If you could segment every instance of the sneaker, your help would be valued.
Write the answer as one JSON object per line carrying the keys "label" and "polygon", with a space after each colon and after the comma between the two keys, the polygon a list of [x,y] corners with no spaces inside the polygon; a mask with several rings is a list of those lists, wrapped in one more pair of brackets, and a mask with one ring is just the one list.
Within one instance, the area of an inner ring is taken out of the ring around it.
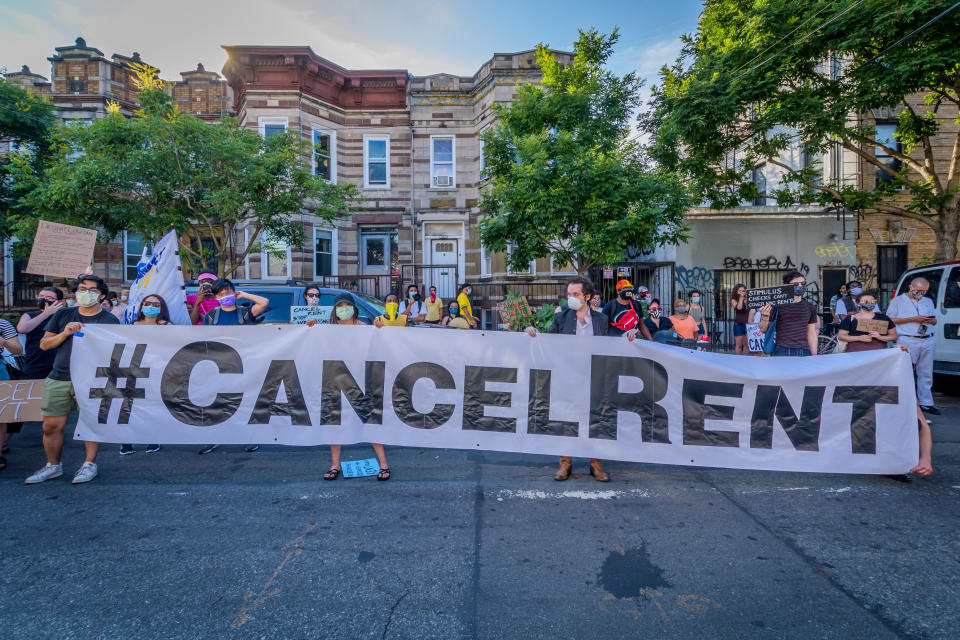
{"label": "sneaker", "polygon": [[146,453],[152,453],[156,452],[160,450],[160,445],[158,444],[151,444],[146,447],[145,452]]}
{"label": "sneaker", "polygon": [[62,476],[62,465],[53,465],[48,462],[45,466],[30,476],[25,481],[26,484],[34,484],[39,483]]}
{"label": "sneaker", "polygon": [[198,454],[203,455],[210,453],[215,450],[219,446],[216,444],[209,444],[204,447],[198,451]]}
{"label": "sneaker", "polygon": [[244,451],[247,452],[255,452],[259,450],[260,446],[259,444],[249,444],[244,446]]}
{"label": "sneaker", "polygon": [[921,410],[925,413],[928,413],[932,415],[941,415],[941,413],[936,407],[931,405],[932,406],[920,406]]}
{"label": "sneaker", "polygon": [[94,479],[98,474],[98,469],[96,463],[85,462],[76,473],[72,481],[73,484],[79,484],[88,482]]}
{"label": "sneaker", "polygon": [[132,455],[135,451],[132,444],[122,444],[119,452],[121,456]]}

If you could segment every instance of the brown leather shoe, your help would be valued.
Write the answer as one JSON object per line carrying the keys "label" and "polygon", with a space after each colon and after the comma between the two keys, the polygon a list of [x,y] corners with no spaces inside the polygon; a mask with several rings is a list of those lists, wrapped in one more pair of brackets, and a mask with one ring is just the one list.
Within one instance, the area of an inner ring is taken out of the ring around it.
{"label": "brown leather shoe", "polygon": [[590,474],[599,482],[610,482],[610,475],[604,471],[602,461],[598,459],[589,459]]}
{"label": "brown leather shoe", "polygon": [[554,477],[556,481],[564,481],[568,479],[571,473],[572,461],[572,457],[561,457],[559,467]]}

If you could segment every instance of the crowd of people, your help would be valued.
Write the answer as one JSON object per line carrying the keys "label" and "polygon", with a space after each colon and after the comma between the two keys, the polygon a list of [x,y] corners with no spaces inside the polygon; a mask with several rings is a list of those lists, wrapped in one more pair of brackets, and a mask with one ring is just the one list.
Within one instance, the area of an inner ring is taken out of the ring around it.
{"label": "crowd of people", "polygon": [[[71,342],[86,324],[119,324],[127,313],[128,290],[112,296],[103,280],[94,274],[79,275],[75,290],[66,294],[56,286],[40,289],[36,309],[23,314],[15,327],[0,319],[0,345],[20,358],[19,378],[45,380],[41,404],[43,443],[47,464],[26,479],[26,484],[35,484],[62,476],[63,431],[76,404],[70,369]],[[831,312],[839,322],[838,338],[851,352],[885,348],[894,341],[910,354],[916,368],[921,451],[919,465],[911,471],[924,474],[932,473],[930,429],[923,412],[937,414],[931,395],[933,345],[927,328],[937,322],[928,297],[929,282],[915,277],[908,291],[892,300],[886,315],[879,312],[877,291],[864,291],[858,282],[847,283],[830,303]],[[665,317],[663,307],[647,288],[622,279],[615,284],[616,296],[605,304],[589,279],[578,275],[567,283],[566,301],[557,308],[548,332],[577,336],[624,336],[628,342],[640,339],[691,346],[707,335],[700,292],[694,291],[672,302],[673,314]],[[780,358],[817,355],[817,307],[805,300],[806,282],[804,275],[794,271],[784,276],[784,284],[794,286],[792,303],[759,308],[755,319],[771,343],[770,355]],[[480,319],[473,313],[470,284],[460,285],[456,298],[445,304],[432,286],[424,299],[419,285],[409,284],[401,301],[393,294],[386,296],[383,313],[372,319],[377,328],[431,324],[463,329],[477,328]],[[209,326],[253,326],[268,309],[269,299],[237,289],[232,281],[204,272],[197,277],[198,292],[186,297],[191,324]],[[132,323],[144,326],[171,326],[170,307],[162,297],[152,293],[141,300]],[[735,354],[747,353],[743,340],[752,311],[746,307],[746,287],[738,284],[729,302],[734,314]],[[363,326],[354,296],[345,291],[335,296],[329,318],[330,324]],[[72,479],[75,484],[87,483],[97,477],[98,442],[85,442],[85,460]],[[377,479],[383,482],[391,477],[383,445],[372,444],[380,466]],[[335,480],[340,474],[340,445],[331,445],[331,464],[323,480]],[[589,460],[590,474],[600,483],[611,480],[600,459]],[[21,424],[0,424],[0,442],[6,455],[9,435],[20,430]],[[572,458],[562,457],[554,479],[561,481],[570,478]],[[307,305],[319,305],[321,290],[308,285],[303,292]],[[137,450],[132,442],[120,445],[120,455],[131,455]],[[219,445],[209,444],[199,450],[200,455],[212,452]],[[146,444],[145,453],[159,452],[159,444]],[[0,366],[0,380],[9,376],[8,366]],[[245,452],[256,452],[259,444],[244,445]],[[525,331],[534,338],[539,332],[531,325]],[[0,454],[0,470],[7,464]],[[23,347],[17,333],[24,335]]]}

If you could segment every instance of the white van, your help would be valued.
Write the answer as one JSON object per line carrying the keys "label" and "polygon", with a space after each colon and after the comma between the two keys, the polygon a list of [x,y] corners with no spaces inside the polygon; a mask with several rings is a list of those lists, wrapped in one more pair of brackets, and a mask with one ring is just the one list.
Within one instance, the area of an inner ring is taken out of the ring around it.
{"label": "white van", "polygon": [[960,376],[960,260],[913,268],[901,275],[896,292],[897,296],[907,291],[911,280],[916,277],[923,277],[931,283],[927,296],[931,298],[936,309],[937,323],[935,327],[936,344],[934,359],[934,373]]}

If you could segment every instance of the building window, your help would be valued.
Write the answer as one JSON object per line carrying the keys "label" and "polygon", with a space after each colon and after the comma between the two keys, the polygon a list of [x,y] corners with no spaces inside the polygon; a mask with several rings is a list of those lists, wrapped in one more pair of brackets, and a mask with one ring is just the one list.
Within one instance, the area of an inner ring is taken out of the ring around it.
{"label": "building window", "polygon": [[267,117],[263,116],[258,119],[259,133],[265,138],[269,138],[275,135],[284,133],[287,129],[288,121],[287,117]]}
{"label": "building window", "polygon": [[486,177],[483,175],[486,170],[487,166],[485,154],[485,142],[482,138],[478,138],[479,148],[479,169],[482,177]]}
{"label": "building window", "polygon": [[756,186],[757,194],[753,201],[753,206],[764,206],[766,203],[766,199],[767,183],[764,171],[765,166],[761,166],[754,169],[752,175],[753,181]]}
{"label": "building window", "polygon": [[335,149],[336,141],[335,133],[331,131],[319,130],[314,129],[313,132],[313,159],[314,175],[331,182],[336,182],[336,153]]}
{"label": "building window", "polygon": [[390,147],[389,135],[364,135],[364,164],[365,168],[364,183],[364,188],[390,188],[390,163],[389,159]]}
{"label": "building window", "polygon": [[131,282],[136,280],[137,276],[137,265],[142,257],[152,255],[152,243],[148,242],[142,235],[128,232],[124,234],[125,275],[124,276],[125,281]]}
{"label": "building window", "polygon": [[[902,153],[902,147],[899,141],[894,137],[897,127],[897,123],[877,123],[876,128],[876,138],[877,142],[897,151]],[[889,155],[886,151],[878,146],[875,149],[875,157],[883,164],[894,171],[899,171],[901,167],[901,163],[899,159]],[[877,184],[895,180],[895,178],[878,167],[876,173]]]}
{"label": "building window", "polygon": [[268,234],[264,234],[261,238],[261,277],[264,279],[286,279],[290,277],[290,248],[283,240],[272,238]]}
{"label": "building window", "polygon": [[332,276],[337,275],[337,229],[314,227],[315,247],[314,266],[316,279],[320,279],[325,276]]}
{"label": "building window", "polygon": [[431,165],[431,186],[435,188],[455,188],[455,138],[451,136],[431,136],[431,147],[430,151]]}
{"label": "building window", "polygon": [[492,251],[487,247],[481,243],[480,249],[481,257],[481,277],[492,277]]}

